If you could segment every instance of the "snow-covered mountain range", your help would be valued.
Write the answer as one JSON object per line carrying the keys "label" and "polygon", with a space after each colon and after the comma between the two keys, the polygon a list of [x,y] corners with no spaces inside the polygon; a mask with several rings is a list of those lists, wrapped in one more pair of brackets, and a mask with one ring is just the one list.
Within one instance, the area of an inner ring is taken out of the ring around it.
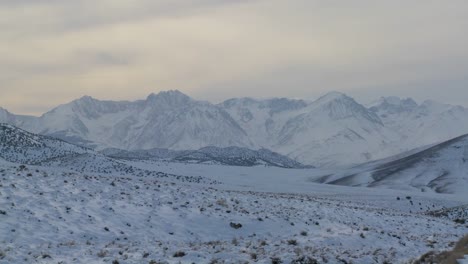
{"label": "snow-covered mountain range", "polygon": [[178,91],[169,91],[149,95],[146,99],[132,102],[126,101],[102,101],[86,96],[66,104],[61,105],[39,117],[15,115],[0,108],[0,121],[14,125],[31,132],[60,138],[67,141],[98,149],[113,148],[132,150],[163,148],[178,150],[195,150],[209,146],[224,147],[233,146],[254,149],[266,148],[307,164],[318,166],[334,166],[355,164],[388,157],[418,147],[444,141],[468,132],[468,109],[460,106],[454,106],[428,101],[418,104],[411,99],[402,99],[394,97],[382,98],[369,106],[364,106],[345,94],[332,92],[314,101],[279,98],[263,100],[248,98],[236,98],[217,104],[195,100]]}

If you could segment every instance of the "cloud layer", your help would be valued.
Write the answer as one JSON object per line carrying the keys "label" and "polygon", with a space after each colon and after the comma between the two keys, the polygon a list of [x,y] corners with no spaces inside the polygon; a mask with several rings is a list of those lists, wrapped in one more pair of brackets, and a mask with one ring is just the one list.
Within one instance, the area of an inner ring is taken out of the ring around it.
{"label": "cloud layer", "polygon": [[387,1],[358,0],[354,1],[306,0],[158,0],[83,0],[71,1],[49,0],[0,0],[0,100],[0,105],[17,113],[39,114],[53,106],[87,94],[98,98],[115,99],[135,99],[160,90],[179,89],[200,99],[219,100],[234,96],[268,97],[272,96],[315,97],[329,90],[338,90],[349,93],[365,100],[378,95],[397,95],[436,99],[462,104],[468,100],[468,15],[468,2],[461,0],[444,1],[428,0],[405,1],[401,0]]}

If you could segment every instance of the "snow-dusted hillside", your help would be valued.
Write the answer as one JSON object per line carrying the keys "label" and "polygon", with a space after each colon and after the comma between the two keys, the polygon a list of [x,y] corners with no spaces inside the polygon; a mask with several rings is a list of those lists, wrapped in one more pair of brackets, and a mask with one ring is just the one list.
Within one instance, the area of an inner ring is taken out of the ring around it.
{"label": "snow-dusted hillside", "polygon": [[161,148],[157,148],[144,150],[127,150],[115,148],[107,148],[99,151],[99,152],[107,156],[119,159],[134,160],[170,160],[174,158],[178,155],[185,153],[185,150],[173,150]]}
{"label": "snow-dusted hillside", "polygon": [[466,194],[468,189],[468,135],[464,135],[442,143],[416,152],[414,151],[391,158],[366,164],[334,174],[324,176],[314,180],[318,182],[354,186],[359,186],[378,187],[400,189],[413,189],[426,192],[431,191],[442,193],[453,193]]}
{"label": "snow-dusted hillside", "polygon": [[130,151],[115,149],[106,149],[100,152],[110,157],[121,159],[138,160],[163,160],[173,162],[186,162],[193,163],[216,164],[238,166],[257,166],[261,165],[268,166],[273,166],[287,168],[307,168],[312,166],[307,166],[280,154],[270,151],[266,149],[254,150],[238,147],[227,147],[223,148],[217,147],[205,147],[198,150],[181,150],[157,149]]}
{"label": "snow-dusted hillside", "polygon": [[0,157],[7,161],[20,163],[33,164],[38,164],[46,161],[71,155],[83,154],[89,152],[87,149],[53,138],[41,135],[33,134],[5,123],[0,123]]}
{"label": "snow-dusted hillside", "polygon": [[0,124],[0,165],[4,163],[8,164],[13,163],[44,166],[64,170],[70,170],[81,173],[128,174],[140,176],[145,175],[154,177],[156,179],[164,178],[185,182],[194,182],[210,184],[216,184],[216,181],[208,180],[200,176],[183,176],[151,171],[135,167],[120,160],[105,156],[92,150],[77,146],[55,138],[30,133],[23,130],[7,124]]}
{"label": "snow-dusted hillside", "polygon": [[266,149],[252,150],[246,148],[234,147],[223,148],[215,147],[206,147],[199,150],[189,152],[174,158],[174,160],[180,161],[202,163],[212,163],[237,166],[255,166],[260,165],[281,167],[288,168],[307,168],[302,164],[284,156]]}
{"label": "snow-dusted hillside", "polygon": [[175,150],[196,150],[207,146],[226,147],[243,147],[253,149],[267,148],[305,164],[330,167],[355,164],[391,156],[415,148],[443,141],[468,132],[468,109],[427,101],[419,105],[411,99],[383,98],[367,108],[350,97],[341,93],[333,92],[313,101],[280,98],[264,100],[257,100],[250,98],[230,99],[217,105],[192,99],[178,91],[169,91],[149,95],[146,99],[132,102],[124,101],[102,101],[86,96],[67,104],[62,105],[39,117],[17,116],[0,108],[0,121],[12,124],[31,132],[57,137],[78,144],[98,149],[113,148],[128,150],[149,150],[157,148],[165,148]]}

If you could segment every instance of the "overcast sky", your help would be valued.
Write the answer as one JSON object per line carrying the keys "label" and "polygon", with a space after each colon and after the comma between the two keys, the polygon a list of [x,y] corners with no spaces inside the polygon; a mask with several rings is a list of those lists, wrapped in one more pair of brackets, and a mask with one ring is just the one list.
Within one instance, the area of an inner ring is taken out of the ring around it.
{"label": "overcast sky", "polygon": [[172,89],[178,89],[195,98],[217,102],[230,97],[271,97],[275,96],[312,99],[332,90],[344,92],[363,102],[382,96],[395,95],[419,100],[430,99],[456,104],[468,105],[468,0],[392,0],[386,1],[362,0],[105,0],[0,0],[0,105],[14,113],[39,114],[59,104],[87,95],[101,99],[130,100],[145,98],[149,93]]}

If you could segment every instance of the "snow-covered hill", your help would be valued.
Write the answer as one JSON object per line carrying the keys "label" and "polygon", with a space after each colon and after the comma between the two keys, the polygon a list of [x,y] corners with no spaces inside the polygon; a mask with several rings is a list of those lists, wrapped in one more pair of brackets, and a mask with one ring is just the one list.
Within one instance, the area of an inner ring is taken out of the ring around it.
{"label": "snow-covered hill", "polygon": [[188,162],[203,163],[213,163],[225,165],[240,166],[256,166],[261,165],[288,168],[306,168],[308,167],[289,158],[266,149],[252,150],[246,148],[234,147],[221,148],[217,147],[206,147],[199,150],[187,152],[174,158],[173,160]]}
{"label": "snow-covered hill", "polygon": [[209,146],[214,146],[223,148],[232,146],[253,149],[267,148],[305,164],[330,167],[362,163],[387,157],[429,144],[438,143],[463,134],[468,133],[468,109],[458,106],[446,105],[428,101],[419,105],[411,99],[383,98],[368,107],[364,106],[345,94],[332,92],[314,101],[281,98],[262,100],[247,98],[231,99],[219,104],[195,100],[178,91],[169,91],[149,95],[146,99],[132,102],[124,101],[102,101],[86,96],[58,107],[38,117],[18,116],[0,108],[0,122],[6,122],[31,132],[60,138],[73,143],[99,149],[112,148],[128,150],[150,150],[156,148],[178,150],[196,150]]}
{"label": "snow-covered hill", "polygon": [[8,124],[0,123],[0,157],[7,161],[11,162],[31,164],[38,164],[46,161],[71,155],[77,155],[89,152],[90,150],[68,143],[64,141],[49,137],[30,133]]}
{"label": "snow-covered hill", "polygon": [[235,147],[227,147],[223,148],[217,147],[205,147],[198,150],[177,150],[161,149],[141,150],[131,151],[116,149],[106,149],[99,152],[113,158],[133,160],[161,160],[173,162],[186,162],[193,163],[216,164],[238,166],[256,166],[260,165],[281,167],[286,168],[309,168],[312,166],[307,166],[280,154],[265,149],[253,150],[247,148]]}
{"label": "snow-covered hill", "polygon": [[359,186],[378,187],[400,189],[413,189],[425,192],[430,191],[441,193],[451,193],[466,194],[468,187],[468,135],[464,135],[416,152],[414,151],[391,158],[366,164],[335,174],[323,176],[315,180],[316,182],[353,186]]}
{"label": "snow-covered hill", "polygon": [[109,157],[120,159],[133,160],[170,160],[174,158],[178,155],[185,153],[185,150],[174,150],[162,148],[158,148],[143,150],[127,150],[115,148],[107,148],[99,151],[99,152]]}
{"label": "snow-covered hill", "polygon": [[215,184],[215,181],[207,180],[200,176],[183,176],[146,170],[137,168],[120,160],[115,159],[108,157],[93,150],[71,144],[59,139],[30,133],[23,130],[7,124],[0,124],[0,164],[18,163],[24,165],[35,165],[58,169],[71,170],[75,172],[86,173],[119,174],[130,174],[140,176],[145,175],[154,177],[156,179],[170,179],[185,182],[202,182]]}

